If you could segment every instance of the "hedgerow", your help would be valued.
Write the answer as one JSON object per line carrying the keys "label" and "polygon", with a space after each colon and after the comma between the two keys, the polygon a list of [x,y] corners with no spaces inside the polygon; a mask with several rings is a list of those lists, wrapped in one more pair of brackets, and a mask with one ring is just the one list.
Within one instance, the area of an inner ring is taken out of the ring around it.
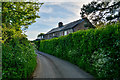
{"label": "hedgerow", "polygon": [[32,1],[30,2],[2,2],[1,5],[2,5],[1,10],[1,16],[0,20],[2,18],[1,24],[2,26],[2,79],[5,80],[11,80],[13,79],[20,80],[28,78],[30,78],[30,76],[34,70],[36,66],[36,57],[35,50],[33,45],[31,45],[31,42],[27,39],[27,35],[25,35],[25,33],[28,28],[31,24],[36,22],[36,18],[40,18],[40,16],[36,13],[38,13],[40,8],[43,3],[37,3]]}
{"label": "hedgerow", "polygon": [[70,34],[66,36],[58,37],[60,38],[55,38],[47,40],[43,40],[35,42],[38,47],[39,50],[46,53],[50,54],[63,59],[66,60],[70,61],[72,63],[77,65],[81,68],[95,76],[97,78],[119,78],[120,74],[119,72],[120,70],[120,25],[119,23],[115,23],[117,24],[107,25],[102,27],[97,29],[97,28],[95,29],[81,30]]}
{"label": "hedgerow", "polygon": [[5,79],[18,78],[16,79],[26,78],[30,78],[30,77],[34,70],[36,66],[36,55],[34,49],[30,43],[31,42],[26,41],[28,40],[21,39],[25,41],[23,42],[22,42],[18,40],[12,39],[12,40],[8,42],[10,43],[3,43],[2,46],[2,68],[3,66],[2,70],[3,68],[2,74],[2,78]]}
{"label": "hedgerow", "polygon": [[37,63],[36,62],[36,57],[35,50],[32,44],[28,40],[23,33],[22,35],[21,32],[22,31],[17,31],[13,28],[11,28],[11,29],[7,27],[4,25],[3,25],[4,27],[2,31],[3,38],[2,43],[2,78],[3,80],[12,79],[25,79],[30,78],[35,68]]}

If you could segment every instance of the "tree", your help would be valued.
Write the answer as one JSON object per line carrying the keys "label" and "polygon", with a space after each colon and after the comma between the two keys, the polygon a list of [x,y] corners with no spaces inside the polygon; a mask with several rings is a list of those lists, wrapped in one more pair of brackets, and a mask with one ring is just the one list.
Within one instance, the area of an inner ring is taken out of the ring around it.
{"label": "tree", "polygon": [[37,22],[35,20],[36,18],[40,18],[40,17],[37,12],[39,11],[39,9],[43,3],[28,2],[3,2],[2,5],[2,23],[6,24],[7,26],[7,27],[11,25],[12,27],[16,25],[19,25],[19,27],[16,27],[16,30],[21,30],[19,29],[23,28],[23,30],[29,27],[27,26],[30,25],[35,22]]}
{"label": "tree", "polygon": [[18,79],[28,79],[31,75],[31,74],[34,70],[36,66],[36,57],[34,49],[30,42],[26,37],[28,37],[24,34],[23,33],[24,29],[27,29],[28,25],[34,23],[36,18],[40,18],[39,17],[37,13],[38,12],[41,5],[41,3],[29,2],[3,2],[2,5],[2,49],[2,60],[3,62],[2,67],[3,65],[2,72],[3,72],[2,77],[3,80],[15,78]]}
{"label": "tree", "polygon": [[37,37],[39,37],[43,35],[44,35],[44,33],[40,33],[40,35],[39,33]]}
{"label": "tree", "polygon": [[106,0],[106,2],[101,0],[101,1],[96,2],[98,1],[93,1],[90,3],[86,5],[83,5],[82,9],[81,7],[81,12],[80,13],[81,17],[85,17],[85,16],[89,18],[92,22],[95,26],[96,25],[107,22],[114,22],[114,21],[119,19],[120,17],[120,1],[107,2]]}
{"label": "tree", "polygon": [[23,30],[24,32],[28,27],[28,25],[30,25],[35,22],[36,22],[35,20],[36,18],[40,18],[40,16],[38,14],[40,8],[43,3],[27,2],[3,2],[2,5],[2,36],[3,42],[8,41],[15,37],[19,37],[20,38],[21,36],[25,38],[26,36],[27,35],[23,34]]}

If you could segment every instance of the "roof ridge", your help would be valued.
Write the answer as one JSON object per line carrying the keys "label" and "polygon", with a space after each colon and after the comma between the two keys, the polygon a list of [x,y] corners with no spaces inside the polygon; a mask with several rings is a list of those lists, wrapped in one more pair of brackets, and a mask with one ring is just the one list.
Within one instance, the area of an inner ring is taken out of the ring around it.
{"label": "roof ridge", "polygon": [[[79,24],[77,22],[78,22],[84,19],[79,19],[75,21],[72,21],[73,22],[67,23],[67,24],[63,25],[64,27],[56,27],[56,28],[51,29],[49,32],[46,33],[46,34],[52,33],[57,31],[61,31],[61,30],[68,29],[69,27],[70,26],[70,28],[74,27],[74,25]],[[69,26],[68,25],[69,25]],[[70,25],[71,25],[71,26]]]}

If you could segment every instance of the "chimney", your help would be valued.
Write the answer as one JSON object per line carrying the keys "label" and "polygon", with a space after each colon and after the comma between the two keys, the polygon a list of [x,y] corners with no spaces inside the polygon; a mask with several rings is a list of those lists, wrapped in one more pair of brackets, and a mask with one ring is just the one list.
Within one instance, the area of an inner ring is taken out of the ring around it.
{"label": "chimney", "polygon": [[59,29],[61,27],[63,27],[63,23],[61,22],[59,22],[58,25]]}

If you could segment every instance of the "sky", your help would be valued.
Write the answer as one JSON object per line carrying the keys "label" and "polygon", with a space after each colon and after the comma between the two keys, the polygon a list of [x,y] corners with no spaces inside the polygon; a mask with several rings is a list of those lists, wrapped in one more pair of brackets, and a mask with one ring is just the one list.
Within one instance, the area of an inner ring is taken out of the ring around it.
{"label": "sky", "polygon": [[36,22],[29,26],[28,31],[27,29],[26,35],[29,37],[26,37],[30,40],[34,40],[37,39],[37,35],[41,33],[46,33],[52,29],[57,27],[59,22],[63,22],[63,24],[66,24],[76,20],[81,19],[80,14],[80,9],[82,8],[83,4],[87,4],[93,0],[79,0],[79,2],[63,2],[65,1],[61,2],[45,2],[41,7],[38,14],[39,14],[40,18],[38,18],[37,17]]}

